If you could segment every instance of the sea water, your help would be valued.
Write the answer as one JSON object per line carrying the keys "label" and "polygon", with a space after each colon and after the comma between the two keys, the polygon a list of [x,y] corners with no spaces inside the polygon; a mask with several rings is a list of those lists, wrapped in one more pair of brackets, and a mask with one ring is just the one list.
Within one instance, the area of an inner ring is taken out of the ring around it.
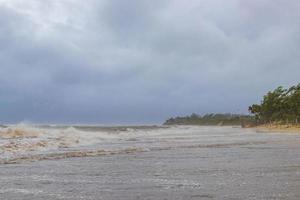
{"label": "sea water", "polygon": [[238,127],[202,126],[127,126],[119,127],[81,126],[54,126],[13,125],[0,128],[0,199],[167,199],[300,199],[300,134],[290,134],[261,132],[254,129],[245,129]]}

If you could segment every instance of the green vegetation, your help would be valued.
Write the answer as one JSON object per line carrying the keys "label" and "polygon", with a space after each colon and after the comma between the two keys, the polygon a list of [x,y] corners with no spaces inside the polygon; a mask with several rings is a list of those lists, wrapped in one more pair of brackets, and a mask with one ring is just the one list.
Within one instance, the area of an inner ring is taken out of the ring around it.
{"label": "green vegetation", "polygon": [[240,125],[247,124],[255,122],[255,121],[254,117],[248,115],[244,115],[232,114],[228,113],[230,114],[207,114],[202,116],[195,114],[189,115],[191,116],[179,117],[171,118],[167,120],[164,124],[165,125]]}
{"label": "green vegetation", "polygon": [[203,116],[193,114],[189,116],[181,117],[177,117],[168,119],[164,124],[167,125],[241,125],[245,127],[255,126],[261,124],[273,123],[278,124],[295,124],[299,125],[300,121],[300,84],[286,89],[280,86],[273,91],[268,92],[263,98],[260,104],[254,104],[249,106],[248,110],[252,115],[225,114],[207,114]]}
{"label": "green vegetation", "polygon": [[272,91],[268,92],[263,98],[260,104],[254,104],[249,107],[249,112],[254,114],[255,118],[258,122],[263,124],[266,123],[282,123],[286,124],[293,123],[298,124],[300,119],[300,84],[286,89],[279,87]]}

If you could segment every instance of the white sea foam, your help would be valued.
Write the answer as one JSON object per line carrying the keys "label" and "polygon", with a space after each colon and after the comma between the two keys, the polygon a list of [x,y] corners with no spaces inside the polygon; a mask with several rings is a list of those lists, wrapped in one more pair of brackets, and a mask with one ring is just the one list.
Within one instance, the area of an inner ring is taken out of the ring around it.
{"label": "white sea foam", "polygon": [[111,134],[104,132],[93,132],[81,131],[77,129],[72,127],[64,128],[47,128],[31,127],[23,124],[21,125],[15,125],[4,128],[0,128],[0,158],[7,157],[16,156],[25,154],[34,153],[72,148],[91,145],[115,138],[115,136]]}
{"label": "white sea foam", "polygon": [[[219,146],[219,141],[235,142],[242,145],[239,135],[242,132],[230,127],[208,127],[186,126],[158,127],[110,127],[68,126],[36,126],[25,124],[18,125],[12,125],[4,128],[0,128],[0,163],[13,163],[17,160],[32,160],[51,159],[67,157],[91,156],[107,154],[124,153],[140,151],[156,150],[181,147],[210,147],[210,144]],[[247,133],[247,130],[242,131]]]}

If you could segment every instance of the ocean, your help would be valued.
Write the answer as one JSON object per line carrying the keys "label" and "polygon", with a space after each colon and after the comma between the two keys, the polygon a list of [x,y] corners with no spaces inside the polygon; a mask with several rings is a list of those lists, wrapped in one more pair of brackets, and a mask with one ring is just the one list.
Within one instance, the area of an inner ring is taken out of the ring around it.
{"label": "ocean", "polygon": [[4,126],[0,128],[0,199],[117,199],[267,199],[300,199],[300,135],[296,134],[260,132],[254,129],[244,129],[239,127],[221,126],[88,126],[36,125],[21,125]]}

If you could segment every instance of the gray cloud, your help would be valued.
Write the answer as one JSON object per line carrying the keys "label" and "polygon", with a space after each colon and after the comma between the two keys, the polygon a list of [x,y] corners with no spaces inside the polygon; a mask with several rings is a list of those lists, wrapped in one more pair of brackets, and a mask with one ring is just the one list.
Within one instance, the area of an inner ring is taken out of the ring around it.
{"label": "gray cloud", "polygon": [[69,123],[150,123],[159,122],[170,116],[188,114],[192,112],[247,112],[247,105],[258,101],[265,92],[279,85],[287,86],[299,82],[300,66],[300,24],[298,24],[300,3],[295,0],[288,1],[258,0],[253,1],[235,0],[193,0],[186,2],[175,0],[164,1],[136,0],[117,1],[113,0],[90,0],[86,1],[50,0],[36,1],[0,0],[0,59],[1,63],[0,80],[0,121],[13,123],[21,121]]}

